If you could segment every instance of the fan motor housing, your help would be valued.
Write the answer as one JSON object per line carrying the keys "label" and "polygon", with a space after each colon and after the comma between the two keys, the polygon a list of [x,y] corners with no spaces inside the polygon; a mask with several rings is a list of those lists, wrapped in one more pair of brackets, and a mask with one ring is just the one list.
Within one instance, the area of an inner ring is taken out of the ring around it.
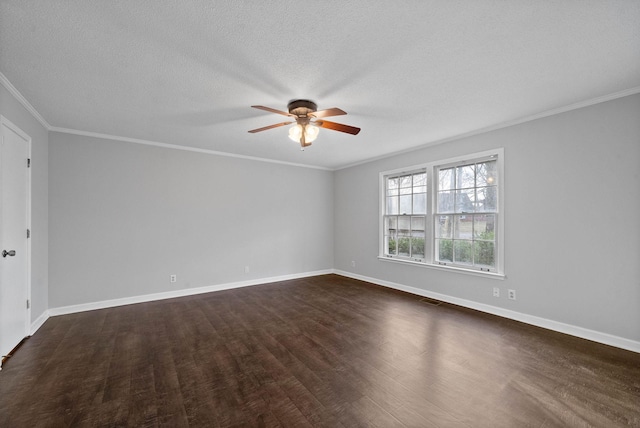
{"label": "fan motor housing", "polygon": [[309,100],[299,99],[290,101],[288,105],[288,109],[289,113],[295,115],[299,117],[307,117],[307,115],[316,111],[317,111],[317,104]]}

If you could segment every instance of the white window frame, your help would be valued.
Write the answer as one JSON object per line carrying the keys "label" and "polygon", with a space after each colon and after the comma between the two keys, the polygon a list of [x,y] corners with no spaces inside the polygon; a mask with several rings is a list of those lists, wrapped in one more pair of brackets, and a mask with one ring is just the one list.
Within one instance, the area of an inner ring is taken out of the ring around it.
{"label": "white window frame", "polygon": [[[504,206],[504,190],[505,186],[504,165],[504,148],[496,149],[420,164],[398,169],[380,172],[379,177],[379,245],[378,259],[384,261],[402,263],[418,266],[499,279],[505,279],[504,253],[505,255],[504,234],[505,217]],[[498,197],[495,230],[495,268],[488,271],[475,267],[452,264],[440,264],[435,261],[436,254],[435,243],[435,212],[436,214],[438,171],[441,168],[468,164],[496,159],[498,179]],[[427,176],[427,210],[425,224],[425,256],[422,260],[386,255],[384,246],[386,205],[386,178],[415,172],[421,170],[426,170]]]}
{"label": "white window frame", "polygon": [[[405,238],[409,239],[409,255],[389,255],[385,254],[385,257],[424,263],[424,255],[417,255],[413,253],[413,240],[420,237],[413,234],[415,230],[421,230],[413,228],[414,219],[422,219],[425,236],[421,237],[424,241],[423,246],[425,248],[428,242],[426,235],[428,212],[428,198],[429,192],[428,185],[421,184],[417,185],[413,179],[413,175],[428,175],[425,167],[414,170],[404,171],[392,174],[387,174],[383,177],[382,192],[384,203],[383,211],[381,220],[384,224],[387,217],[396,217],[396,233],[400,228],[400,219],[406,219],[409,225],[409,234],[404,236],[395,234],[394,238],[397,246],[401,246],[400,241]],[[410,212],[402,212],[401,202],[398,200],[398,208],[396,213],[387,213],[388,193],[388,188],[387,184],[389,179],[399,178],[408,176],[412,176],[412,183],[410,187],[404,187],[411,189],[411,193],[402,194],[399,187],[397,196],[399,199],[403,196],[411,196],[411,208]],[[424,195],[425,199],[424,204],[424,212],[415,211],[415,195]],[[386,241],[387,229],[383,226],[382,234],[383,246]],[[427,187],[422,191],[415,191],[417,189]]]}

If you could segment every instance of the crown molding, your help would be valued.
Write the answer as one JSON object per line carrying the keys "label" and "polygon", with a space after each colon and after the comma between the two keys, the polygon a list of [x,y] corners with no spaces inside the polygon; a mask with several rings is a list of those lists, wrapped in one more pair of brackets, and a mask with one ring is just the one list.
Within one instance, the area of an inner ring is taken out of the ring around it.
{"label": "crown molding", "polygon": [[36,120],[38,120],[43,127],[48,130],[51,130],[51,126],[39,113],[29,102],[11,83],[4,74],[0,72],[0,84],[6,88],[23,106]]}
{"label": "crown molding", "polygon": [[171,149],[207,154],[248,160],[278,164],[290,166],[332,171],[332,169],[324,167],[276,160],[251,156],[218,151],[194,147],[170,144],[141,139],[126,137],[112,135],[59,127],[51,127],[49,131],[54,132],[77,135],[109,140],[125,142],[152,146]]}
{"label": "crown molding", "polygon": [[0,82],[33,116],[37,120],[49,131],[120,141],[186,151],[271,163],[329,171],[336,171],[361,165],[402,154],[416,151],[429,147],[512,126],[563,113],[597,104],[640,93],[640,86],[633,87],[625,90],[582,101],[498,124],[426,143],[419,146],[371,158],[358,162],[342,166],[331,168],[283,161],[198,148],[157,142],[146,140],[65,128],[51,126],[28,101],[11,83],[1,71],[0,73]]}
{"label": "crown molding", "polygon": [[334,168],[335,171],[349,168],[361,165],[402,154],[417,151],[428,147],[437,145],[501,129],[555,115],[613,100],[640,93],[640,86],[636,86],[625,90],[586,100],[527,116],[486,127],[438,140],[435,140],[418,146],[371,158],[358,162]]}

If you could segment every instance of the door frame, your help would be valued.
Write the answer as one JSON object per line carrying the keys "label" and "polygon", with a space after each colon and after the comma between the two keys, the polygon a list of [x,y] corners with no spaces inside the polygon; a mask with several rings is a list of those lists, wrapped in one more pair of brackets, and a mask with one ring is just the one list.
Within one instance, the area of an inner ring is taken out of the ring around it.
{"label": "door frame", "polygon": [[[27,299],[29,303],[27,310],[24,331],[25,337],[31,336],[31,310],[32,306],[31,289],[31,278],[32,252],[31,243],[33,234],[31,229],[32,187],[31,167],[27,168],[26,191],[27,206],[26,209],[26,221],[27,229],[31,232],[31,236],[27,239],[26,252],[26,289]],[[5,137],[4,130],[5,127],[19,136],[26,141],[28,148],[27,147],[28,158],[31,159],[32,153],[32,138],[4,116],[0,114],[0,135],[3,140],[3,146]],[[0,209],[0,242],[2,238],[2,213]],[[3,189],[2,176],[0,173],[0,200],[1,200]],[[2,158],[2,148],[0,148],[0,169]]]}

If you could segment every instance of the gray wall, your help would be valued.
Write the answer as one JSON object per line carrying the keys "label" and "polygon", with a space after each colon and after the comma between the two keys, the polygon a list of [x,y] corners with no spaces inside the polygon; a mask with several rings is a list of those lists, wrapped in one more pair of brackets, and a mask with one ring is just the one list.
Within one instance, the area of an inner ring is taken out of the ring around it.
{"label": "gray wall", "polygon": [[[335,233],[334,268],[354,274],[506,309],[640,342],[640,223],[637,216],[640,211],[640,94],[481,134],[335,172]],[[507,277],[504,281],[378,260],[378,172],[486,150],[498,147],[505,148],[505,270]],[[506,289],[516,289],[517,301],[492,298],[492,289],[499,286],[504,297]],[[351,267],[351,260],[356,261],[356,268]]]}
{"label": "gray wall", "polygon": [[[52,132],[50,136],[50,277],[49,304],[52,308],[196,287],[331,269],[333,261],[333,172],[305,168]],[[171,285],[168,277],[177,274],[178,282]]]}
{"label": "gray wall", "polygon": [[35,321],[39,317],[48,309],[48,130],[8,92],[4,86],[0,84],[0,113],[32,138],[31,152],[32,159],[31,182],[31,226],[32,230],[31,253],[31,322]]}

